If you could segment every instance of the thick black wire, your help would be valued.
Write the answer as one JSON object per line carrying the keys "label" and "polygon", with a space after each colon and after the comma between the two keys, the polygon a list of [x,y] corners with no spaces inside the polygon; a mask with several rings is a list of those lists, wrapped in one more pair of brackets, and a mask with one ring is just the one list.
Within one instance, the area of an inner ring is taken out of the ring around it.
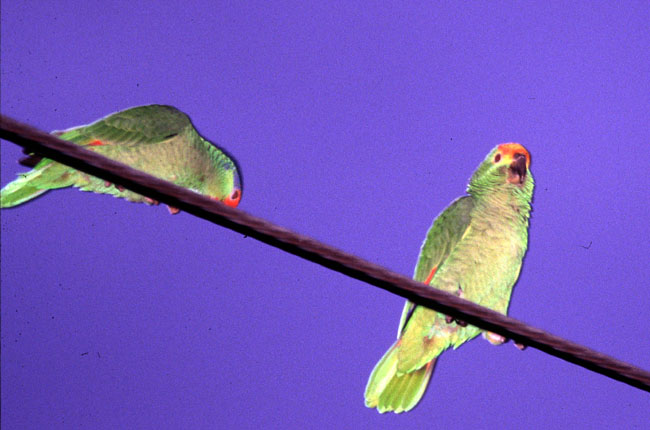
{"label": "thick black wire", "polygon": [[3,115],[0,115],[0,138],[12,141],[28,150],[129,189],[212,222],[331,269],[401,296],[417,304],[431,308],[486,330],[491,331],[593,371],[646,391],[650,393],[650,373],[644,370],[526,324],[445,292],[427,287],[423,284],[303,235],[298,234],[259,218],[220,203],[194,192],[136,170]]}

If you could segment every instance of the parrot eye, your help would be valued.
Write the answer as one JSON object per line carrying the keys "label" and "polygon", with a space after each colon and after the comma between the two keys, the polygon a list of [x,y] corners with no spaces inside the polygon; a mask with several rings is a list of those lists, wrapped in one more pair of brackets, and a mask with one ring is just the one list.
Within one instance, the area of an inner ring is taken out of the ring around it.
{"label": "parrot eye", "polygon": [[501,160],[501,154],[499,153],[497,153],[494,159],[494,162],[497,163]]}

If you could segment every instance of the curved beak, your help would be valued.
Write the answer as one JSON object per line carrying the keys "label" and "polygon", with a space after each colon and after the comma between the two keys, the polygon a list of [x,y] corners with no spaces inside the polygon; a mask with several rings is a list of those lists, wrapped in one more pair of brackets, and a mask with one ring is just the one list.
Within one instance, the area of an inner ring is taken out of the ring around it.
{"label": "curved beak", "polygon": [[234,208],[237,207],[241,199],[241,194],[242,196],[241,190],[238,188],[233,188],[233,189],[230,195],[223,200],[223,201],[226,205]]}
{"label": "curved beak", "polygon": [[527,168],[527,157],[524,155],[519,153],[515,153],[512,161],[508,168],[508,182],[516,184],[523,184],[526,178]]}

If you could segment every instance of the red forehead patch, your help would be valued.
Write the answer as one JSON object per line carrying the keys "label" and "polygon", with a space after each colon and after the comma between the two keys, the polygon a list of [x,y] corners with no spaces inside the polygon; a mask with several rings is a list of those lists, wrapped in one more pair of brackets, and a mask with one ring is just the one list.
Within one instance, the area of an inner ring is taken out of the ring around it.
{"label": "red forehead patch", "polygon": [[525,155],[526,159],[526,164],[528,168],[530,164],[530,155],[526,149],[520,144],[516,143],[505,143],[498,146],[498,152],[502,154],[502,156],[513,160],[515,154],[519,153]]}

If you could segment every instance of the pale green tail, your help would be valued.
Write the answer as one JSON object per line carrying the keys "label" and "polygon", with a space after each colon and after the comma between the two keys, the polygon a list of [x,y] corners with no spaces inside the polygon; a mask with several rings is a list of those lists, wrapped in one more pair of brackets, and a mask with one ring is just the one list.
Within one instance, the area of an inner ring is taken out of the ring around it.
{"label": "pale green tail", "polygon": [[18,205],[35,198],[51,189],[67,187],[73,185],[77,172],[66,166],[44,158],[31,172],[19,174],[18,178],[6,185],[0,192],[0,208],[6,208]]}
{"label": "pale green tail", "polygon": [[391,411],[397,413],[408,411],[415,407],[424,394],[434,368],[436,358],[421,368],[410,373],[397,374],[397,366],[399,339],[391,347],[380,360],[375,367],[368,381],[365,394],[365,403],[367,407],[377,408],[380,413]]}

